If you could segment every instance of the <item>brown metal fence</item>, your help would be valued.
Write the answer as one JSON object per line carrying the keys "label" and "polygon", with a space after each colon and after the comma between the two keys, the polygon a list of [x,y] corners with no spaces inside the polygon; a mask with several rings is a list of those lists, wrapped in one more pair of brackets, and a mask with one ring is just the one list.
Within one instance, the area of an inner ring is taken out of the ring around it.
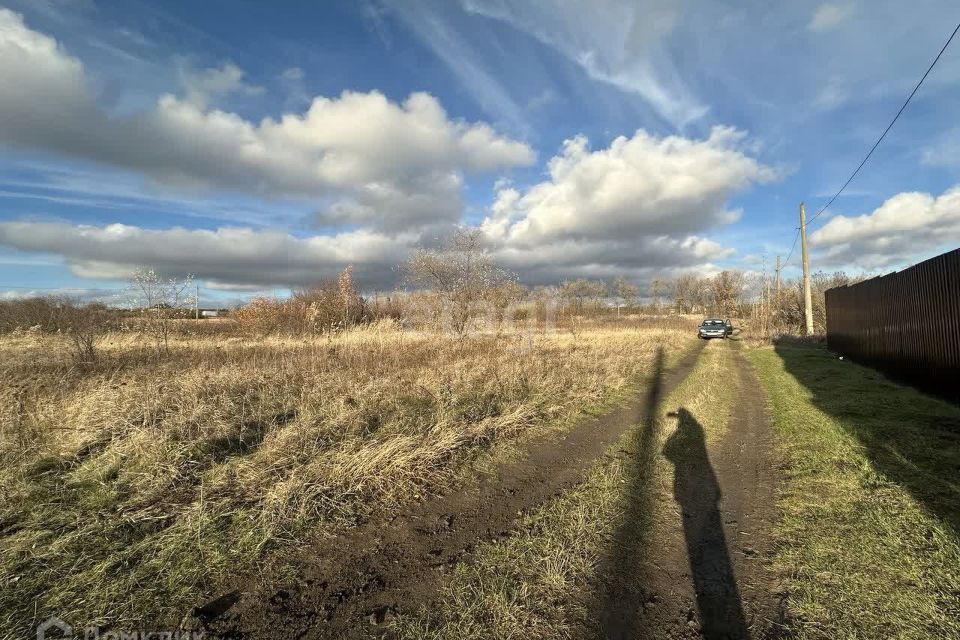
{"label": "brown metal fence", "polygon": [[960,401],[960,249],[956,249],[903,270],[856,284],[829,289],[825,293],[828,347],[833,351],[955,401]]}

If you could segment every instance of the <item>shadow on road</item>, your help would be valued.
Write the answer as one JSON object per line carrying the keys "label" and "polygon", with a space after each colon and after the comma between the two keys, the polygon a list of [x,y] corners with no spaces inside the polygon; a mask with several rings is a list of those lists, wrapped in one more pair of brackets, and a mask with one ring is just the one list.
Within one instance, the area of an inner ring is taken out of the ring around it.
{"label": "shadow on road", "polygon": [[[599,623],[599,636],[608,639],[660,638],[669,629],[676,630],[677,620],[651,614],[663,605],[652,606],[676,588],[688,589],[685,577],[676,574],[671,580],[681,580],[681,585],[656,585],[661,594],[652,588],[650,568],[657,566],[658,550],[650,541],[654,519],[654,502],[659,485],[655,481],[661,426],[658,416],[665,391],[663,379],[663,354],[661,350],[657,356],[646,399],[632,440],[628,446],[632,463],[623,492],[624,515],[615,532],[612,550],[606,567],[602,605],[595,618]],[[750,638],[728,550],[719,509],[720,487],[708,458],[703,428],[687,410],[681,409],[675,415],[679,420],[677,430],[667,441],[663,453],[675,466],[674,497],[683,514],[683,533],[698,609],[702,636],[708,640]]]}
{"label": "shadow on road", "polygon": [[674,464],[674,497],[681,509],[684,535],[691,574],[693,579],[702,636],[707,640],[746,639],[750,637],[726,540],[719,505],[721,490],[707,453],[704,429],[689,411],[681,407],[675,415],[678,421],[677,429],[669,438],[664,448],[664,456]]}
{"label": "shadow on road", "polygon": [[622,494],[625,502],[625,513],[617,529],[605,583],[607,589],[602,608],[597,617],[601,626],[602,637],[610,639],[648,637],[640,613],[646,596],[640,577],[647,556],[645,545],[652,522],[652,482],[656,461],[659,422],[657,416],[663,390],[664,352],[661,347],[657,353],[647,395],[635,434],[629,446],[635,463],[629,471],[630,476]]}

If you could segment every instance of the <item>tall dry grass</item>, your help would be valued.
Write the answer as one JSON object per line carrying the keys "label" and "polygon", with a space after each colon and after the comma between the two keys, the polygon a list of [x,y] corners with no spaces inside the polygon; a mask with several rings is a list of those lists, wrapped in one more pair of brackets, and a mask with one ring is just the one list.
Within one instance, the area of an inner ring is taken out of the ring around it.
{"label": "tall dry grass", "polygon": [[320,339],[173,336],[163,359],[133,335],[112,334],[102,341],[96,369],[78,369],[58,336],[22,335],[0,338],[0,487],[6,498],[0,506],[0,561],[6,585],[0,592],[0,634],[23,634],[51,614],[80,625],[141,626],[145,621],[175,623],[193,606],[224,583],[252,569],[268,553],[299,541],[306,532],[334,531],[403,506],[450,483],[480,457],[495,455],[498,448],[533,436],[639,379],[660,344],[677,353],[688,345],[691,335],[676,328],[589,328],[583,331],[472,337],[464,341],[440,334],[403,331],[393,322],[379,322]]}

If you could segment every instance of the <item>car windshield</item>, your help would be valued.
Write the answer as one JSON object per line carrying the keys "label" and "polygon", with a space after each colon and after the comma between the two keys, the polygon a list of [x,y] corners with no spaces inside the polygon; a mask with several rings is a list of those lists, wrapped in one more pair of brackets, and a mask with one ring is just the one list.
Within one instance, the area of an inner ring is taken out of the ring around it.
{"label": "car windshield", "polygon": [[716,327],[723,326],[725,323],[721,320],[704,320],[701,326],[708,327]]}

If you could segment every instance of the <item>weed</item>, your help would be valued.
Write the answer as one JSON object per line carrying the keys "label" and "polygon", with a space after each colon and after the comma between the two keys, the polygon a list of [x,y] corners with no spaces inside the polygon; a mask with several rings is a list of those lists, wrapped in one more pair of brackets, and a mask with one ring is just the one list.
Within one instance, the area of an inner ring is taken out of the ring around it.
{"label": "weed", "polygon": [[421,496],[443,489],[486,456],[531,437],[630,384],[646,369],[658,344],[690,342],[689,335],[670,329],[591,329],[579,336],[576,350],[566,334],[538,334],[520,358],[510,337],[474,336],[464,340],[448,335],[402,331],[391,321],[352,328],[327,339],[212,337],[170,333],[166,357],[157,359],[135,334],[109,333],[99,342],[100,364],[85,373],[73,368],[64,337],[48,336],[41,343],[22,335],[0,338],[0,487],[6,498],[0,509],[0,565],[10,587],[0,590],[0,634],[24,635],[43,618],[55,614],[78,623],[137,627],[146,622],[175,624],[195,605],[311,532],[342,530],[374,516],[385,517]]}

